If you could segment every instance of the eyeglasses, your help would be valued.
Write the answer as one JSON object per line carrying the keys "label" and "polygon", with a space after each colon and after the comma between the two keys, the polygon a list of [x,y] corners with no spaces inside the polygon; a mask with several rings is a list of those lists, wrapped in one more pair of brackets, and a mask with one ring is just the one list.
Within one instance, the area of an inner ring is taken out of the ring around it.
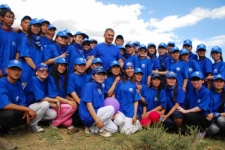
{"label": "eyeglasses", "polygon": [[14,20],[17,19],[13,16],[7,16],[9,15],[5,16],[6,18]]}
{"label": "eyeglasses", "polygon": [[45,69],[41,70],[38,71],[41,73],[49,73],[49,70]]}

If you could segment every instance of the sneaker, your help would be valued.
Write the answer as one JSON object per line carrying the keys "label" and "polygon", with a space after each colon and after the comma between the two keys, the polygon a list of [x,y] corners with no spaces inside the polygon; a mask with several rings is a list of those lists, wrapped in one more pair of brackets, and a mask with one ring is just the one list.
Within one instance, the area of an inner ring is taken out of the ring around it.
{"label": "sneaker", "polygon": [[15,146],[15,145],[10,143],[6,140],[2,138],[0,138],[0,146],[7,150],[13,150],[17,148],[17,146]]}
{"label": "sneaker", "polygon": [[45,130],[39,126],[36,125],[32,126],[31,125],[28,127],[28,131],[29,130],[33,132],[41,132]]}
{"label": "sneaker", "polygon": [[58,130],[58,127],[54,126],[51,122],[49,125],[52,129]]}
{"label": "sneaker", "polygon": [[104,132],[101,132],[98,134],[104,137],[110,137],[111,135],[112,134],[106,131],[102,131]]}
{"label": "sneaker", "polygon": [[85,127],[85,132],[86,134],[90,134],[91,133],[89,128],[87,127]]}
{"label": "sneaker", "polygon": [[67,129],[67,134],[71,135],[72,134],[80,131],[79,130],[79,129],[73,126],[71,126],[67,128],[68,130]]}
{"label": "sneaker", "polygon": [[203,139],[205,137],[206,133],[205,131],[201,132],[199,134],[199,139]]}

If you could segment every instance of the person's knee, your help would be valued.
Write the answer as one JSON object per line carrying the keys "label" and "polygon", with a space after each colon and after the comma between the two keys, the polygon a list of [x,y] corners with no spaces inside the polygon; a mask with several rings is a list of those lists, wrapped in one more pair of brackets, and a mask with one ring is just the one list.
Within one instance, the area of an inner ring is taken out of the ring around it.
{"label": "person's knee", "polygon": [[219,127],[225,128],[225,117],[221,116],[219,117],[218,117],[216,121]]}
{"label": "person's knee", "polygon": [[48,109],[50,105],[49,106],[49,102],[45,101],[41,102],[42,104],[41,103],[42,109],[48,110],[46,109]]}
{"label": "person's knee", "polygon": [[125,115],[123,113],[119,112],[120,113],[116,114],[114,121],[115,125],[118,126],[122,126],[124,124],[126,116],[125,118]]}
{"label": "person's knee", "polygon": [[66,121],[61,124],[63,125],[61,126],[68,127],[72,125],[72,119],[67,119]]}
{"label": "person's knee", "polygon": [[208,133],[211,134],[216,134],[220,132],[220,128],[214,123],[213,123],[209,126],[208,131]]}

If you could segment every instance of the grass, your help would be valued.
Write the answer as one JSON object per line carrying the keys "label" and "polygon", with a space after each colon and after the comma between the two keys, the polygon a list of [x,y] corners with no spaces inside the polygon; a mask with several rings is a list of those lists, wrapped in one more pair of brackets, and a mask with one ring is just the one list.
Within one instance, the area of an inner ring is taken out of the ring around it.
{"label": "grass", "polygon": [[142,150],[225,150],[225,142],[214,138],[206,138],[202,140],[196,138],[196,133],[194,129],[192,134],[187,136],[165,132],[165,130],[160,124],[150,128],[144,129],[132,135],[125,135],[117,133],[113,134],[113,136],[109,138],[105,138],[98,135],[89,134],[85,134],[82,127],[79,132],[72,135],[68,135],[65,128],[60,128],[59,131],[46,126],[44,127],[45,131],[41,133],[32,133],[23,128],[17,128],[18,134],[14,135],[5,135],[4,138],[18,146],[18,149],[27,150],[90,150],[137,150],[135,149]]}

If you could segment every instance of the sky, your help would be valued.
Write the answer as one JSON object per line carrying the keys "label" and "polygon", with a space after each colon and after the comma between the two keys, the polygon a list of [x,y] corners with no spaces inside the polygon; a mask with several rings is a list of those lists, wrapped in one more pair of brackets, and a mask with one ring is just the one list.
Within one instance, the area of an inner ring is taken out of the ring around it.
{"label": "sky", "polygon": [[[168,43],[170,41],[174,41],[177,47],[182,48],[183,40],[190,39],[193,43],[193,47],[192,51],[195,53],[197,45],[202,43],[207,45],[207,51],[206,55],[210,58],[210,52],[212,47],[217,46],[221,47],[224,52],[225,48],[225,0],[164,0],[34,0],[1,0],[0,4],[8,4],[9,6],[15,14],[16,19],[12,27],[19,27],[20,25],[21,18],[26,15],[39,19],[44,18],[50,21],[53,25],[57,27],[57,32],[61,30],[68,29],[73,34],[78,31],[85,32],[92,39],[97,39],[99,43],[104,41],[103,35],[106,28],[113,28],[115,32],[115,36],[119,34],[123,35],[125,42],[132,41],[138,41],[142,44],[146,45],[151,42],[153,42],[157,45],[162,42]],[[223,52],[223,58],[225,58],[225,54]]]}

